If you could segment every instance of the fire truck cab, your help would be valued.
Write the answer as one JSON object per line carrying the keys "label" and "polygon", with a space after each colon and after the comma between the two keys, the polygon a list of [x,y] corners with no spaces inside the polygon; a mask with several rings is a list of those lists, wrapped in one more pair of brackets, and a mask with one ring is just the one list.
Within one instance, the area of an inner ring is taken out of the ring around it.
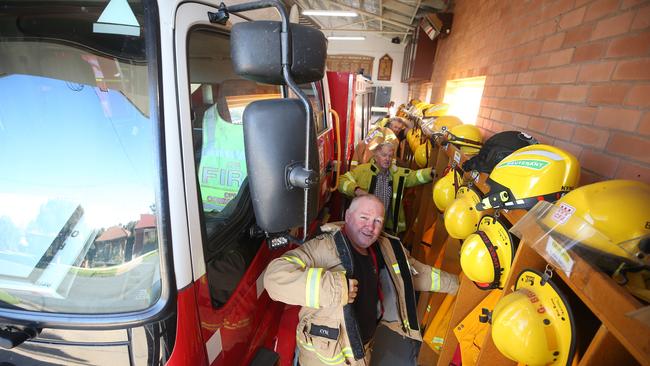
{"label": "fire truck cab", "polygon": [[[286,305],[272,301],[264,290],[261,279],[267,263],[283,251],[270,249],[271,239],[287,242],[287,228],[315,222],[327,202],[333,182],[334,136],[323,57],[319,80],[312,75],[301,77],[301,70],[288,72],[294,85],[258,75],[244,79],[241,73],[255,74],[257,64],[271,64],[300,49],[301,42],[319,40],[312,34],[299,38],[301,27],[292,24],[293,45],[284,44],[286,20],[245,29],[236,46],[231,37],[232,28],[275,12],[273,0],[249,5],[212,2],[136,0],[62,1],[3,1],[0,10],[0,256],[0,365],[241,365],[292,364],[294,335],[277,336],[283,322],[292,323]],[[277,178],[291,178],[304,183],[278,188]],[[259,46],[265,34],[274,34],[275,43]],[[253,61],[235,65],[232,54]],[[284,193],[308,202],[285,198]]]}

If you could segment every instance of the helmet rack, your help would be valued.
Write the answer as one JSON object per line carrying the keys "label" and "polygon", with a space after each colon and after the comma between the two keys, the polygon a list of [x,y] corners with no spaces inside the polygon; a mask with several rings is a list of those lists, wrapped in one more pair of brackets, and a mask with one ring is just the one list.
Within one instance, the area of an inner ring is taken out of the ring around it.
{"label": "helmet rack", "polygon": [[[576,318],[576,325],[578,365],[588,365],[633,364],[650,365],[650,329],[628,315],[643,308],[643,304],[604,273],[593,268],[578,256],[575,260],[576,275],[568,276],[560,270],[553,269],[552,281],[558,283],[570,300]],[[439,265],[443,270],[454,273],[461,273],[458,254],[462,241],[447,236],[441,215],[431,200],[431,190],[434,183],[416,188],[413,211],[418,218],[405,237],[405,243],[412,246],[412,254],[419,260],[431,265]],[[459,291],[451,308],[451,316],[442,347],[437,355],[430,347],[422,347],[419,363],[431,365],[449,365],[459,344],[453,330],[472,310],[492,292],[479,289],[471,280],[461,274]],[[510,294],[517,276],[523,270],[528,268],[543,272],[552,266],[523,238],[520,243],[514,259],[510,273],[500,297]],[[453,162],[460,167],[468,158],[450,143],[442,146],[438,143],[433,148],[429,165],[440,173]],[[494,344],[489,331],[481,344],[476,365],[517,365],[501,354]],[[423,293],[418,304],[419,317],[426,336],[427,326],[445,299],[445,294],[427,294]],[[490,189],[486,182],[488,175],[465,172],[465,180],[471,180],[473,185],[485,195]],[[505,218],[510,224],[515,224],[526,214],[525,210],[500,210],[495,213]],[[425,242],[422,235],[429,227],[435,227],[434,235]]]}

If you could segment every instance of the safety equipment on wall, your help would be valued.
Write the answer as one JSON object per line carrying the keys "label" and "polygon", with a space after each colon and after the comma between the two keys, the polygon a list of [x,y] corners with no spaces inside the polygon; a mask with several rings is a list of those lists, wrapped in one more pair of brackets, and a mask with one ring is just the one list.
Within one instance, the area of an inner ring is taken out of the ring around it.
{"label": "safety equipment on wall", "polygon": [[[446,332],[450,322],[453,311],[453,306],[455,302],[455,295],[447,294],[438,308],[437,312],[426,327],[423,337],[423,342],[429,346],[435,353],[440,354],[445,341]],[[430,304],[426,307],[430,309]]]}
{"label": "safety equipment on wall", "polygon": [[561,292],[554,283],[550,281],[549,274],[542,274],[534,270],[523,270],[517,279],[514,292],[505,296],[498,302],[490,316],[484,318],[491,317],[492,328],[491,333],[495,346],[506,357],[516,362],[531,366],[551,365],[556,366],[567,366],[571,364],[575,351],[576,343],[574,318],[570,306]]}
{"label": "safety equipment on wall", "polygon": [[427,136],[431,136],[440,135],[444,132],[448,131],[452,128],[463,124],[459,118],[455,116],[446,115],[441,117],[424,119],[422,122],[421,127],[424,132]]}
{"label": "safety equipment on wall", "polygon": [[462,181],[462,177],[456,169],[451,168],[439,179],[435,182],[433,189],[433,200],[437,208],[443,213],[455,198],[458,182]]}
{"label": "safety equipment on wall", "polygon": [[457,239],[464,239],[472,233],[477,230],[481,217],[485,215],[486,211],[479,211],[474,207],[481,201],[482,195],[477,190],[472,187],[463,186],[458,189],[456,194],[456,198],[446,209],[444,213],[444,221],[445,227],[450,236]]}
{"label": "safety equipment on wall", "polygon": [[414,159],[416,164],[419,168],[423,168],[427,166],[431,156],[431,144],[427,139],[426,143],[419,145],[415,151],[414,155]]}
{"label": "safety equipment on wall", "polygon": [[416,152],[419,147],[422,143],[422,131],[419,129],[415,128],[409,130],[406,137],[410,148],[412,152]]}
{"label": "safety equipment on wall", "polygon": [[487,180],[490,190],[482,202],[477,205],[477,209],[482,210],[493,208],[520,209],[528,209],[534,206],[537,202],[542,200],[553,202],[572,189],[579,183],[580,167],[575,156],[557,147],[540,144],[527,146],[516,151],[501,161],[493,170]]}
{"label": "safety equipment on wall", "polygon": [[509,155],[515,151],[526,146],[538,144],[537,140],[531,136],[525,133],[517,131],[504,131],[491,136],[484,144],[477,155],[466,161],[463,165],[463,171],[470,171],[475,170],[484,173],[490,173],[497,164]]}
{"label": "safety equipment on wall", "polygon": [[511,266],[519,240],[508,232],[508,228],[494,216],[485,216],[481,220],[477,231],[466,238],[460,249],[460,259],[461,267],[466,276],[476,284],[480,289],[487,290],[504,287],[510,272]]}
{"label": "safety equipment on wall", "polygon": [[426,118],[438,117],[446,115],[449,108],[449,105],[445,103],[440,103],[438,104],[434,104],[430,106],[423,111],[423,117]]}
{"label": "safety equipment on wall", "polygon": [[475,125],[461,125],[450,128],[447,134],[447,141],[460,148],[461,152],[468,155],[478,153],[478,152],[482,145],[482,138],[480,130]]}
{"label": "safety equipment on wall", "polygon": [[485,297],[453,330],[460,346],[462,362],[462,366],[473,366],[477,364],[478,359],[485,337],[489,335],[489,324],[480,321],[484,309],[493,309],[501,296],[502,291],[495,290]]}
{"label": "safety equipment on wall", "polygon": [[[549,233],[555,244],[564,248],[560,251],[573,251],[581,257],[614,277],[616,281],[627,286],[633,294],[650,301],[650,294],[645,279],[649,276],[650,264],[650,185],[642,182],[627,180],[611,180],[591,184],[577,188],[559,199],[555,204],[541,203],[530,212],[532,219],[539,223],[542,229]],[[522,223],[517,225],[517,231],[521,232],[529,220],[528,215],[522,217]],[[539,240],[545,246],[548,239]]]}

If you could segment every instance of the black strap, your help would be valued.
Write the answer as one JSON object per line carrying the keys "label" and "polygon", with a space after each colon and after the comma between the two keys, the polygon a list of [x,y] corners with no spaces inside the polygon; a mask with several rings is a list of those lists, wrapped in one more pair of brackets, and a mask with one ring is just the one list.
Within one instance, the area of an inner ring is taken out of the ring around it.
{"label": "black strap", "polygon": [[419,324],[417,316],[415,293],[411,276],[409,264],[399,239],[393,238],[388,238],[390,242],[400,270],[400,274],[404,285],[404,294],[406,305],[407,317],[409,324],[409,328],[413,330],[419,330]]}
{"label": "black strap", "polygon": [[[492,262],[494,273],[494,279],[489,285],[488,283],[487,289],[494,289],[499,287],[500,279],[502,270],[500,263],[497,252],[497,248],[493,245],[487,234],[483,231],[479,230],[480,231],[475,232],[480,236],[484,243],[490,255]],[[483,287],[480,288],[486,289]]]}
{"label": "black strap", "polygon": [[[344,318],[344,324],[346,331],[355,360],[359,360],[365,357],[364,345],[362,340],[361,335],[352,304],[347,304],[343,306]],[[352,252],[351,254],[350,249],[341,231],[337,231],[333,236],[341,263],[346,272],[346,279],[348,279],[354,272]]]}
{"label": "black strap", "polygon": [[396,196],[395,202],[391,208],[393,211],[393,226],[392,228],[393,232],[398,233],[399,214],[403,193],[405,182],[405,176],[399,176],[397,191],[393,193],[397,195]]}
{"label": "black strap", "polygon": [[373,195],[375,194],[375,190],[377,179],[377,175],[372,175],[370,183],[368,190],[368,193]]}

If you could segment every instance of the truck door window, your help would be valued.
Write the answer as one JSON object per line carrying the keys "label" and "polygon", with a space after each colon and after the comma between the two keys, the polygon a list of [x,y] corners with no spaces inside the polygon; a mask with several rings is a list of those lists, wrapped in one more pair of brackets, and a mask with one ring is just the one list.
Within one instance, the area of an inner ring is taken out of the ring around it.
{"label": "truck door window", "polygon": [[230,297],[257,251],[262,239],[251,237],[249,228],[255,223],[248,187],[243,135],[242,114],[246,106],[253,101],[281,97],[281,89],[277,86],[266,85],[243,79],[235,75],[231,64],[229,39],[226,34],[197,28],[189,34],[188,61],[190,84],[194,152],[202,220],[204,256],[213,305],[217,307],[224,305]]}
{"label": "truck door window", "polygon": [[[4,6],[0,23],[0,162],[0,307],[43,312],[93,314],[107,314],[142,310],[151,306],[159,299],[161,291],[159,194],[162,181],[158,162],[159,141],[157,137],[158,122],[151,118],[147,57],[144,44],[144,35],[96,34],[91,26],[99,17],[105,5],[70,4],[65,12],[51,8],[46,3],[35,6]],[[139,2],[130,2],[130,8],[142,23],[143,9]]]}
{"label": "truck door window", "polygon": [[[324,112],[325,107],[323,90],[321,80],[313,83],[299,85],[300,89],[304,92],[311,102],[315,117],[314,119],[317,135],[319,135],[329,127]],[[291,98],[298,98],[291,90],[289,94]]]}

